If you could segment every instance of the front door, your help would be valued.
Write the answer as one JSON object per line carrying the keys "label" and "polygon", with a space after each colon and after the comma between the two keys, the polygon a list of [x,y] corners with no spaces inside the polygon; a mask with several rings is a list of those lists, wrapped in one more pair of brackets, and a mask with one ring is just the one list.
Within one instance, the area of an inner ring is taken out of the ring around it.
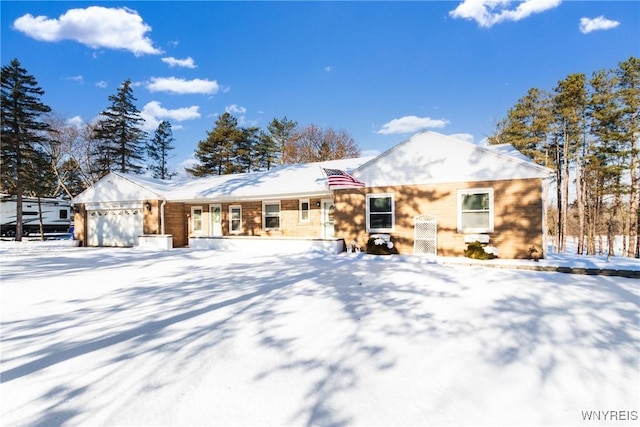
{"label": "front door", "polygon": [[335,208],[334,207],[333,200],[329,199],[321,199],[321,213],[322,235],[323,238],[334,238],[334,212]]}
{"label": "front door", "polygon": [[210,217],[211,225],[210,230],[212,236],[222,236],[222,232],[221,209],[221,204],[211,204],[210,207]]}

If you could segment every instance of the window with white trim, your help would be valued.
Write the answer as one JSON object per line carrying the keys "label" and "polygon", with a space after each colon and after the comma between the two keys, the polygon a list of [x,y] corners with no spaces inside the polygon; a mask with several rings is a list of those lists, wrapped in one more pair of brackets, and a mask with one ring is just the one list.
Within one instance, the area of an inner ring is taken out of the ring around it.
{"label": "window with white trim", "polygon": [[280,229],[280,202],[263,202],[263,230]]}
{"label": "window with white trim", "polygon": [[395,212],[394,193],[382,193],[378,194],[366,194],[366,220],[367,232],[393,232],[395,227]]}
{"label": "window with white trim", "polygon": [[308,222],[310,219],[309,210],[310,212],[310,203],[308,199],[304,199],[299,201],[299,208],[300,216],[299,218],[300,222]]}
{"label": "window with white trim", "polygon": [[202,224],[202,207],[192,207],[191,209],[191,213],[192,231],[195,232],[202,232],[203,229]]}
{"label": "window with white trim", "polygon": [[472,189],[458,190],[458,232],[467,233],[488,233],[493,232],[494,224],[494,206],[493,189],[489,188],[480,188],[478,189]]}
{"label": "window with white trim", "polygon": [[238,205],[236,206],[229,206],[229,229],[231,234],[238,234],[242,232],[242,207]]}

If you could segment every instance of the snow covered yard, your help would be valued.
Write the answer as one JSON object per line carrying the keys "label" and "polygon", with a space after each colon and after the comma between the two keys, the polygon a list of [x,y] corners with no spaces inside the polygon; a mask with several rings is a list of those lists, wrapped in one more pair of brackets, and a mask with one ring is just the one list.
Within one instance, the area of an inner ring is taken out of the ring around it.
{"label": "snow covered yard", "polygon": [[[352,255],[320,256],[313,254],[279,257],[184,249],[156,252],[133,249],[95,249],[26,244],[0,246],[2,267],[1,306],[0,424],[9,426],[274,425],[637,425],[640,408],[640,281],[632,279],[437,264],[417,257]],[[603,421],[603,411],[617,411],[618,420]],[[584,421],[588,410],[592,416],[598,415],[601,421]]]}

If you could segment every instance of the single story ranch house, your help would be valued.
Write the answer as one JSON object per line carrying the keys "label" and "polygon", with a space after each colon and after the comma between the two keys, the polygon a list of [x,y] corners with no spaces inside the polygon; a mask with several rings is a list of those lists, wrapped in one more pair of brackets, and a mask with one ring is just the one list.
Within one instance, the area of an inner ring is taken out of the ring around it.
{"label": "single story ranch house", "polygon": [[268,252],[277,246],[299,251],[315,247],[335,254],[352,245],[364,248],[371,235],[389,235],[399,254],[432,253],[443,256],[462,256],[468,242],[477,240],[495,249],[501,258],[528,258],[531,246],[541,252],[546,246],[546,201],[551,170],[536,164],[509,145],[482,147],[442,134],[426,131],[417,134],[375,157],[338,160],[314,163],[285,165],[264,172],[211,176],[182,182],[162,181],[141,176],[111,172],[72,200],[75,210],[75,237],[83,246],[143,246],[211,248],[225,249],[248,245]]}

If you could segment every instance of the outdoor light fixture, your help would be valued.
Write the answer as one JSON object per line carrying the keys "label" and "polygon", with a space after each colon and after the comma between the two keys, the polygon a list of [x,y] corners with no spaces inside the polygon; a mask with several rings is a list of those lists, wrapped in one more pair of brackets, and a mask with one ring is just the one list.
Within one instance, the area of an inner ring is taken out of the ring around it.
{"label": "outdoor light fixture", "polygon": [[151,211],[151,204],[150,202],[146,202],[145,205],[146,209],[149,211]]}

